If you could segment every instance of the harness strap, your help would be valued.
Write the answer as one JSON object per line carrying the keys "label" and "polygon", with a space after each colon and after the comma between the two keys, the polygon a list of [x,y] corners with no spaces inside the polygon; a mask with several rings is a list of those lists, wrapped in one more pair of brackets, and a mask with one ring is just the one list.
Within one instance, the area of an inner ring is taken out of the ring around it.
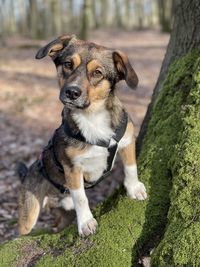
{"label": "harness strap", "polygon": [[100,183],[100,182],[105,179],[104,178],[108,177],[112,170],[113,165],[114,161],[117,151],[118,147],[118,143],[116,142],[115,144],[108,147],[109,157],[108,155],[107,162],[107,169],[105,170],[104,171],[102,175],[99,179],[94,182],[90,182],[86,181],[84,183],[85,188],[88,189],[92,188],[96,185]]}
{"label": "harness strap", "polygon": [[[118,126],[115,130],[115,134],[114,135],[110,140],[109,142],[105,142],[104,140],[100,140],[96,143],[92,143],[88,142],[85,138],[81,133],[82,132],[74,133],[73,133],[68,124],[67,121],[63,121],[62,123],[64,131],[68,137],[75,139],[80,142],[80,141],[91,145],[95,145],[105,147],[108,149],[109,154],[107,160],[107,169],[105,170],[104,171],[102,175],[97,181],[93,182],[84,181],[85,190],[86,189],[92,188],[99,183],[105,178],[109,175],[112,169],[114,161],[117,151],[119,142],[123,136],[125,132],[128,120],[128,116],[126,112],[124,111],[123,110],[123,115],[120,122]],[[54,148],[54,144],[55,134],[57,130],[58,129],[56,129],[53,135],[48,144],[44,149],[39,160],[39,166],[40,170],[44,177],[62,193],[69,193],[69,189],[64,187],[63,185],[59,184],[52,179],[49,175],[45,168],[43,161],[43,154],[45,150],[49,149],[53,152],[52,153],[53,160],[59,172],[64,173],[64,171],[63,167],[57,158],[56,155]]]}
{"label": "harness strap", "polygon": [[55,187],[61,192],[59,193],[66,194],[64,193],[69,193],[69,189],[64,187],[64,186],[56,182],[51,178],[46,170],[45,166],[43,162],[43,158],[41,155],[41,159],[38,160],[38,165],[39,169],[43,176],[44,177]]}
{"label": "harness strap", "polygon": [[60,162],[57,158],[55,151],[55,147],[54,149],[55,145],[54,144],[55,134],[57,130],[58,129],[56,129],[52,137],[49,142],[48,148],[52,151],[52,154],[53,160],[56,166],[59,171],[59,172],[64,173],[64,171],[63,167]]}

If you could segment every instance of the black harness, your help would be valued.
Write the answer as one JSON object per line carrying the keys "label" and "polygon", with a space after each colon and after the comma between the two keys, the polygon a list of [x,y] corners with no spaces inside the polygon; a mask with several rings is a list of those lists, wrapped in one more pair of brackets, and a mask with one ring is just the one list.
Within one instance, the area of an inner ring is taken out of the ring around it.
{"label": "black harness", "polygon": [[[109,175],[112,169],[114,161],[117,151],[119,142],[123,136],[127,127],[128,117],[127,113],[123,110],[123,114],[119,124],[118,125],[115,129],[114,134],[111,139],[107,142],[103,140],[98,140],[96,143],[88,142],[85,138],[81,133],[80,131],[75,133],[71,129],[67,121],[63,119],[62,123],[61,128],[62,126],[65,133],[68,138],[73,139],[80,142],[86,143],[90,145],[94,145],[103,147],[107,148],[109,154],[107,160],[107,169],[105,170],[104,171],[102,175],[97,181],[93,182],[84,181],[84,185],[85,189],[88,189],[93,187],[99,183],[105,178]],[[44,149],[42,152],[38,161],[39,169],[43,176],[55,187],[63,194],[64,193],[69,193],[69,189],[64,187],[64,186],[54,181],[48,173],[45,167],[45,165],[43,161],[43,157],[44,153],[46,150],[50,150],[54,162],[59,172],[64,174],[64,170],[63,167],[57,158],[55,151],[55,145],[54,143],[56,131],[59,129],[56,129],[53,135],[48,144]]]}

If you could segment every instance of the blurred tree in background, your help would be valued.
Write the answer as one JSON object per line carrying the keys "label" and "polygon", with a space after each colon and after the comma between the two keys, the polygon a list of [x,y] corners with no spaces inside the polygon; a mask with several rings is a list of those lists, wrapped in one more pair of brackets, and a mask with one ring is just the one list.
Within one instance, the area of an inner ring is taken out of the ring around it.
{"label": "blurred tree in background", "polygon": [[8,35],[17,34],[35,39],[40,38],[45,38],[55,36],[64,33],[74,33],[79,34],[84,39],[86,39],[90,30],[102,27],[117,28],[123,28],[127,30],[136,29],[160,29],[163,31],[170,31],[173,17],[172,6],[175,1],[169,0],[85,0],[0,0],[0,36],[2,41]]}

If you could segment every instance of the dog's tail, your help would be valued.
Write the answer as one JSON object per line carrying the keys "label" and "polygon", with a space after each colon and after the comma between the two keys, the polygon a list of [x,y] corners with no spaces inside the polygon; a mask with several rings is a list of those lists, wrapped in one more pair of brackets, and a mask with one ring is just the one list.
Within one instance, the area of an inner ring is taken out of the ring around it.
{"label": "dog's tail", "polygon": [[25,179],[28,172],[28,168],[23,162],[19,162],[16,167],[16,172],[18,175],[21,182],[23,183]]}

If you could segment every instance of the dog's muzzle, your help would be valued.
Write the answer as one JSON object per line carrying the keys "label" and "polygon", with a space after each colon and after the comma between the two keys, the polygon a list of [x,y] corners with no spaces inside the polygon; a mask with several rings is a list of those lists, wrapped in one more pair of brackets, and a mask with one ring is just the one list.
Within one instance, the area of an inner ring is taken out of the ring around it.
{"label": "dog's muzzle", "polygon": [[89,100],[87,98],[83,93],[82,95],[82,90],[77,86],[64,86],[61,90],[60,95],[60,99],[63,104],[68,106],[68,107],[73,109],[74,108],[78,108],[82,109],[87,108],[90,104]]}

